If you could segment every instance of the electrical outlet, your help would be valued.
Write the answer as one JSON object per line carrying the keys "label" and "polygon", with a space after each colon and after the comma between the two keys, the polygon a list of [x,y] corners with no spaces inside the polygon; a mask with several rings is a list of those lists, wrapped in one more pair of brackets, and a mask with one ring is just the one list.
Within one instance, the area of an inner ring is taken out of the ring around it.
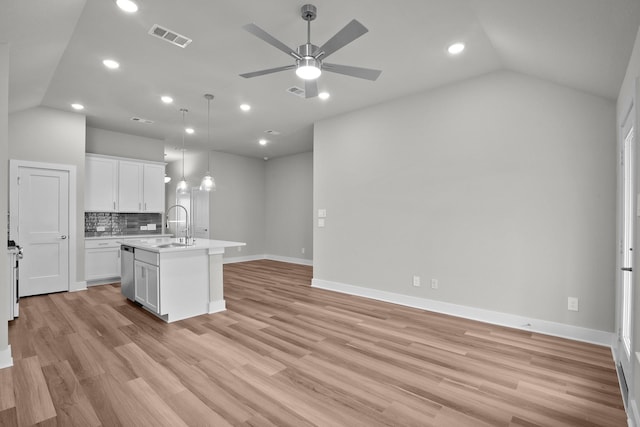
{"label": "electrical outlet", "polygon": [[96,231],[99,232],[104,232],[106,229],[106,227],[104,226],[97,226]]}
{"label": "electrical outlet", "polygon": [[438,283],[438,279],[431,279],[431,288],[434,289],[438,289],[439,284]]}
{"label": "electrical outlet", "polygon": [[413,286],[416,287],[420,287],[421,285],[420,280],[420,276],[413,276]]}
{"label": "electrical outlet", "polygon": [[325,219],[323,218],[319,218],[318,221],[318,227],[325,227]]}
{"label": "electrical outlet", "polygon": [[305,248],[302,248],[301,251],[302,254],[305,254]]}
{"label": "electrical outlet", "polygon": [[242,247],[240,246],[238,246],[237,249],[238,252],[241,252],[242,251]]}
{"label": "electrical outlet", "polygon": [[579,299],[576,297],[568,297],[568,310],[571,311],[579,311]]}

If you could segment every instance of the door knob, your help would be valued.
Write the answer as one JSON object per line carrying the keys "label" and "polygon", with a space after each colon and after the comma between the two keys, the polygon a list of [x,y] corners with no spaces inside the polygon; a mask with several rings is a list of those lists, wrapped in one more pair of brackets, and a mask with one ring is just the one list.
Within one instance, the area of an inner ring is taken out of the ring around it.
{"label": "door knob", "polygon": [[62,240],[67,239],[67,236],[65,235],[63,235],[60,237]]}

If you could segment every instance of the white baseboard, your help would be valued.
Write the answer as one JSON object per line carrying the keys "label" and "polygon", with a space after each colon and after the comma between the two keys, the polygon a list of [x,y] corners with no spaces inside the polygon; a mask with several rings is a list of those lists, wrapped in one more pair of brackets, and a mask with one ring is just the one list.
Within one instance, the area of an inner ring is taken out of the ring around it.
{"label": "white baseboard", "polygon": [[11,345],[7,345],[9,346],[4,350],[0,350],[0,369],[7,368],[13,366],[13,362],[11,350]]}
{"label": "white baseboard", "polygon": [[223,257],[223,264],[228,264],[233,263],[254,261],[261,260],[271,260],[290,263],[304,265],[312,266],[314,261],[300,258],[286,257],[277,255],[267,254],[260,254],[258,255],[254,255],[238,257]]}
{"label": "white baseboard", "polygon": [[581,341],[610,347],[613,333],[564,324],[477,308],[389,292],[318,279],[314,278],[312,282],[312,287],[334,291],[426,310],[503,326]]}
{"label": "white baseboard", "polygon": [[72,285],[74,286],[70,286],[69,292],[73,292],[78,291],[87,290],[87,282],[85,281],[79,281],[81,282],[76,282]]}
{"label": "white baseboard", "polygon": [[298,258],[281,256],[277,255],[267,254],[266,256],[265,254],[265,259],[271,260],[302,265],[311,266],[313,265],[313,260]]}
{"label": "white baseboard", "polygon": [[245,262],[261,260],[266,259],[266,255],[262,254],[260,255],[253,255],[237,257],[230,257],[224,256],[223,259],[223,264],[229,264],[234,263]]}
{"label": "white baseboard", "polygon": [[210,301],[209,304],[209,309],[208,313],[211,314],[221,312],[226,310],[226,304],[225,300],[222,300],[218,301]]}
{"label": "white baseboard", "polygon": [[628,406],[628,427],[640,427],[640,413],[638,409],[637,401],[634,399],[630,399]]}

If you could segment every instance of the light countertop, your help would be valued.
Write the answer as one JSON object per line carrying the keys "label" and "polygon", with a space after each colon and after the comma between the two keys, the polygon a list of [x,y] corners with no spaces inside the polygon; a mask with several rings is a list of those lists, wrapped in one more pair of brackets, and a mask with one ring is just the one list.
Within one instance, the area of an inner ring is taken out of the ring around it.
{"label": "light countertop", "polygon": [[127,240],[130,239],[139,239],[158,238],[173,237],[173,234],[141,234],[137,235],[120,235],[98,236],[85,236],[85,240],[111,239]]}
{"label": "light countertop", "polygon": [[154,252],[163,253],[181,252],[190,251],[207,250],[211,253],[216,252],[223,253],[225,248],[232,247],[246,246],[246,243],[242,242],[229,241],[205,239],[200,239],[190,240],[189,245],[184,246],[179,239],[166,237],[134,239],[134,238],[121,239],[120,243],[140,249]]}

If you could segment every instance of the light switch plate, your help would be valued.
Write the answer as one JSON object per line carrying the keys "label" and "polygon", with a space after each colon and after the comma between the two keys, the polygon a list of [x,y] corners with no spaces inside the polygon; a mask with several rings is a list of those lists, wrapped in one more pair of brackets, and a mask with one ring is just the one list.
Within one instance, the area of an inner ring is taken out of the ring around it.
{"label": "light switch plate", "polygon": [[140,230],[145,231],[147,231],[148,227],[146,226],[140,226]]}
{"label": "light switch plate", "polygon": [[147,230],[151,231],[155,231],[156,229],[156,224],[148,224],[147,226]]}
{"label": "light switch plate", "polygon": [[318,209],[318,218],[326,218],[327,214],[327,213],[326,209]]}
{"label": "light switch plate", "polygon": [[100,232],[104,232],[106,229],[106,227],[104,226],[97,226],[96,231]]}
{"label": "light switch plate", "polygon": [[325,227],[325,219],[323,218],[319,218],[318,221],[318,227]]}

